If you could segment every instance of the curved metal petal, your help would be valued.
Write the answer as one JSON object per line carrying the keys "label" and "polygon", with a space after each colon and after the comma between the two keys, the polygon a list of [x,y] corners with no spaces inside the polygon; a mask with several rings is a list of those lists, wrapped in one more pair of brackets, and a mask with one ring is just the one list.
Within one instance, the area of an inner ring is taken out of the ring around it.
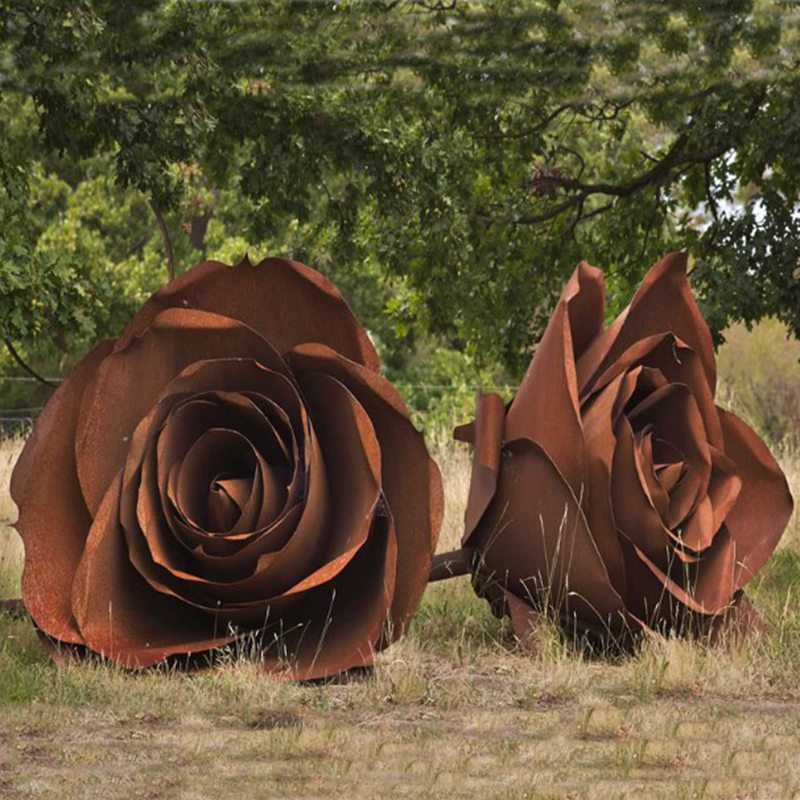
{"label": "curved metal petal", "polygon": [[439,469],[428,454],[423,437],[413,426],[401,397],[388,381],[319,343],[299,346],[287,354],[287,359],[300,381],[306,372],[320,372],[336,378],[356,397],[370,417],[382,452],[388,455],[382,459],[381,476],[383,491],[390,512],[394,517],[397,539],[397,582],[390,613],[394,638],[399,637],[406,629],[417,608],[426,585],[443,513],[443,490]]}
{"label": "curved metal petal", "polygon": [[[762,441],[740,420],[714,406],[715,366],[710,334],[688,286],[685,253],[671,253],[650,269],[629,306],[603,330],[603,275],[583,263],[568,281],[526,375],[505,416],[504,437],[497,435],[503,408],[495,403],[490,417],[483,397],[474,422],[457,428],[455,437],[474,444],[475,452],[464,543],[470,549],[476,588],[500,611],[510,611],[515,628],[526,627],[534,608],[548,607],[568,627],[596,634],[599,617],[622,619],[634,629],[652,625],[675,631],[701,630],[728,609],[736,592],[761,568],[774,549],[791,515],[792,502],[784,475]],[[579,558],[564,558],[564,542],[569,553],[581,547]],[[565,608],[575,586],[580,587],[566,615]],[[504,594],[491,585],[492,578],[501,584]]]}
{"label": "curved metal petal", "polygon": [[75,458],[75,435],[79,410],[87,386],[98,367],[113,348],[113,340],[100,343],[84,357],[54,393],[38,420],[16,464],[11,481],[11,496],[20,510],[16,526],[25,546],[25,560],[22,581],[23,600],[32,618],[45,633],[67,643],[84,643],[73,617],[70,600],[72,581],[92,523],[78,485]]}
{"label": "curved metal petal", "polygon": [[304,342],[320,342],[375,372],[379,371],[379,358],[367,334],[335,286],[320,273],[300,263],[280,258],[268,258],[253,267],[246,259],[236,266],[230,266],[214,261],[202,262],[180,276],[151,297],[120,336],[119,347],[125,347],[149,328],[159,313],[170,308],[186,308],[210,311],[239,320],[269,341],[282,353]]}
{"label": "curved metal petal", "polygon": [[[441,480],[398,394],[377,373],[378,359],[367,335],[332,284],[304,265],[272,258],[255,267],[203,263],[152,297],[116,342],[103,344],[82,362],[53,397],[21,459],[12,481],[27,551],[26,602],[43,631],[59,641],[80,644],[127,667],[147,667],[171,655],[200,652],[251,634],[261,646],[265,666],[305,680],[372,663],[373,653],[397,637],[407,625],[424,589],[441,518]],[[297,345],[306,347],[295,375],[281,354]]]}

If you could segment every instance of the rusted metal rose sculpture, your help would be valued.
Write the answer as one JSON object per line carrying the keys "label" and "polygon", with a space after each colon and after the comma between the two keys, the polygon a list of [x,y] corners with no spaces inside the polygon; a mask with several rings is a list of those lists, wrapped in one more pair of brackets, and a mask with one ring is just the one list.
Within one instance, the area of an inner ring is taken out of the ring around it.
{"label": "rusted metal rose sculpture", "polygon": [[471,569],[477,591],[489,599],[497,611],[510,613],[515,631],[524,640],[538,610],[549,609],[572,633],[605,638],[648,627],[678,631],[705,630],[737,600],[740,625],[756,617],[739,590],[760,569],[774,549],[791,515],[792,501],[784,475],[763,442],[742,420],[715,405],[715,365],[711,336],[689,289],[685,255],[675,252],[651,267],[629,307],[605,328],[603,272],[582,262],[569,279],[519,390],[507,409],[499,396],[479,394],[476,421],[456,431],[456,436],[475,445],[462,552],[438,558],[431,579]]}
{"label": "rusted metal rose sculpture", "polygon": [[174,654],[204,651],[249,633],[261,648],[266,666],[307,680],[370,664],[374,653],[404,632],[425,588],[442,514],[441,478],[395,389],[378,374],[378,357],[365,332],[333,285],[313,269],[289,261],[271,258],[255,266],[203,262],[160,290],[144,305],[117,341],[102,342],[80,362],[50,400],[21,456],[12,479],[12,494],[19,508],[18,529],[25,543],[23,600],[36,625],[55,641],[82,646],[128,667],[146,667]]}

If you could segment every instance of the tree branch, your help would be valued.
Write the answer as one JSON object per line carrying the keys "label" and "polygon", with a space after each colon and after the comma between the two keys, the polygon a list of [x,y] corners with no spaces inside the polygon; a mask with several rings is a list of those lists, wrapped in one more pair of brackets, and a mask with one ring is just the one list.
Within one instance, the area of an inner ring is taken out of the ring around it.
{"label": "tree branch", "polygon": [[552,181],[567,190],[577,192],[585,197],[594,194],[601,194],[618,197],[626,197],[651,184],[657,182],[668,175],[671,170],[681,159],[681,152],[688,139],[688,134],[685,132],[678,136],[664,157],[651,168],[625,184],[611,184],[607,183],[587,184],[577,179],[567,177],[553,176]]}
{"label": "tree branch", "polygon": [[564,113],[571,111],[588,122],[610,122],[617,118],[622,111],[634,103],[636,98],[616,101],[607,98],[600,103],[596,103],[589,100],[569,101],[558,106],[549,113],[542,117],[540,121],[531,127],[507,133],[496,133],[488,135],[487,138],[508,140],[523,139],[543,132],[548,126]]}
{"label": "tree branch", "polygon": [[[578,179],[555,175],[548,176],[549,181],[571,193],[566,200],[539,214],[517,217],[514,221],[518,224],[536,224],[553,219],[566,211],[576,207],[582,210],[584,202],[588,197],[598,194],[618,198],[626,198],[649,186],[658,184],[668,177],[674,169],[698,163],[705,164],[725,153],[730,148],[729,144],[722,145],[700,152],[687,152],[683,150],[688,140],[688,132],[683,132],[674,142],[663,158],[652,167],[626,183],[619,184],[601,183],[585,183]],[[609,203],[591,212],[591,217],[611,208]],[[575,224],[583,220],[579,217]]]}
{"label": "tree branch", "polygon": [[529,215],[517,217],[513,220],[517,224],[524,224],[528,225],[537,224],[551,220],[568,210],[580,204],[584,198],[580,195],[574,195],[574,196],[544,212],[534,215]]}
{"label": "tree branch", "polygon": [[[709,201],[713,201],[710,190],[710,162],[719,157],[736,145],[730,141],[699,151],[685,151],[689,136],[688,127],[674,141],[665,155],[650,168],[628,182],[620,184],[599,183],[593,184],[585,183],[578,179],[557,175],[548,175],[549,182],[564,189],[568,196],[564,201],[539,214],[518,217],[513,221],[518,224],[537,224],[554,219],[564,212],[577,207],[578,213],[571,228],[572,232],[584,218],[582,213],[585,199],[596,194],[619,198],[626,198],[647,187],[657,185],[674,174],[679,175],[695,164],[702,164],[706,172],[706,185]],[[752,99],[744,119],[750,121],[754,120],[768,92],[763,87]],[[586,218],[602,213],[613,205],[607,204],[592,211]]]}
{"label": "tree branch", "polygon": [[717,204],[713,196],[712,189],[712,182],[710,161],[706,162],[704,167],[705,189],[709,209],[715,222],[719,223],[719,218]]}
{"label": "tree branch", "polygon": [[548,127],[550,123],[556,119],[562,114],[568,111],[576,111],[584,106],[585,104],[573,102],[567,102],[557,107],[543,118],[534,126],[514,132],[506,133],[491,134],[486,138],[493,139],[502,139],[509,140],[520,139],[540,133]]}
{"label": "tree branch", "polygon": [[174,258],[172,244],[169,232],[163,216],[157,206],[154,198],[150,198],[149,202],[150,206],[154,213],[156,220],[161,231],[164,243],[167,261],[168,280],[173,281],[175,277]]}
{"label": "tree branch", "polygon": [[10,340],[6,338],[3,340],[10,354],[17,364],[29,375],[39,382],[51,388],[57,388],[58,384],[53,382],[42,376],[38,373],[24,361]]}

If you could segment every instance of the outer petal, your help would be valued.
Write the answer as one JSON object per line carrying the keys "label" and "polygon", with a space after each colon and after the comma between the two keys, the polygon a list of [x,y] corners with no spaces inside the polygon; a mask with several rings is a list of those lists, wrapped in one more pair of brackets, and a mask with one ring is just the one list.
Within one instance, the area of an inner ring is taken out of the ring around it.
{"label": "outer petal", "polygon": [[704,632],[708,634],[709,644],[713,646],[720,645],[739,648],[745,642],[764,641],[767,635],[767,628],[761,616],[744,591],[740,590],[735,595],[732,602],[722,615],[714,618],[709,626]]}
{"label": "outer petal", "polygon": [[737,565],[735,588],[741,588],[755,575],[771,555],[787,525],[793,509],[793,502],[785,476],[776,461],[762,441],[744,422],[729,412],[719,409],[725,441],[725,453],[736,465],[742,484],[736,503],[728,514],[725,523],[734,546]]}
{"label": "outer petal", "polygon": [[591,625],[616,626],[622,621],[623,602],[614,588],[577,499],[556,466],[541,446],[526,439],[520,439],[506,445],[504,461],[495,498],[472,539],[483,562],[477,567],[482,578],[533,602],[543,603]]}
{"label": "outer petal", "polygon": [[484,394],[479,391],[477,399],[476,419],[474,425],[474,451],[467,507],[465,514],[465,529],[462,543],[466,545],[491,501],[496,489],[500,463],[505,415],[505,407],[501,397],[495,394]]}
{"label": "outer petal", "polygon": [[644,565],[655,580],[650,579],[628,562],[628,574],[636,577],[630,581],[628,604],[647,624],[656,624],[661,618],[673,623],[679,622],[686,609],[705,615],[718,614],[728,606],[734,592],[735,550],[727,530],[723,527],[716,535],[712,544],[704,553],[702,559],[690,564],[684,563],[676,558],[672,559],[665,569],[651,561],[648,556],[631,543],[631,548],[640,564]]}
{"label": "outer petal", "polygon": [[586,506],[586,516],[593,536],[615,589],[621,594],[625,591],[625,572],[623,555],[620,547],[616,522],[611,500],[612,486],[611,476],[615,450],[618,445],[614,427],[614,407],[618,401],[624,375],[619,375],[583,409],[583,422],[587,456],[588,502]]}
{"label": "outer petal", "polygon": [[533,607],[528,600],[521,599],[511,591],[504,590],[504,597],[514,633],[521,646],[533,655],[539,654],[540,642],[537,634],[541,633],[542,613]]}
{"label": "outer petal", "polygon": [[[397,543],[391,517],[380,517],[376,521],[367,541],[343,572],[330,583],[313,590],[294,610],[290,609],[282,619],[279,632],[286,631],[265,658],[265,667],[270,670],[281,670],[288,666],[290,675],[297,680],[310,680],[331,676],[349,669],[372,665],[375,651],[381,647],[381,636],[387,623],[387,611],[396,592]],[[278,657],[282,650],[292,655],[288,664]],[[267,640],[274,628],[266,631]]]}
{"label": "outer petal", "polygon": [[403,633],[418,605],[426,585],[441,523],[443,507],[443,490],[439,470],[428,454],[422,436],[412,425],[401,397],[388,381],[320,344],[301,345],[286,356],[297,375],[310,371],[326,373],[336,378],[350,390],[368,413],[382,450],[382,484],[387,503],[394,519],[397,536],[397,581],[391,611],[394,639]]}
{"label": "outer petal", "polygon": [[320,342],[375,372],[379,370],[378,356],[364,329],[350,309],[337,288],[320,273],[300,263],[278,258],[269,258],[252,267],[246,259],[233,268],[210,260],[197,265],[154,294],[134,318],[120,338],[120,346],[124,347],[146,330],[161,311],[175,307],[199,309],[238,319],[269,340],[282,353],[303,342]]}
{"label": "outer petal", "polygon": [[85,389],[99,365],[113,347],[113,340],[100,343],[86,355],[54,393],[40,417],[19,458],[11,480],[11,494],[20,511],[17,527],[25,546],[25,564],[22,581],[23,598],[28,611],[36,623],[45,633],[67,643],[83,643],[72,614],[70,600],[72,582],[92,523],[78,485],[74,446],[78,415]]}
{"label": "outer petal", "polygon": [[[603,330],[605,315],[605,292],[603,271],[583,261],[577,266],[564,291],[564,295],[570,294],[568,300],[569,320],[573,345],[574,359],[578,360]],[[570,283],[577,280],[578,290],[573,294]]]}
{"label": "outer petal", "polygon": [[584,348],[602,319],[602,293],[597,292],[597,277],[588,265],[578,265],[567,283],[528,370],[508,411],[505,430],[506,442],[524,437],[541,445],[562,473],[576,496],[581,498],[585,490],[586,478],[585,453],[576,379],[573,331],[578,335]]}
{"label": "outer petal", "polygon": [[713,395],[716,379],[716,370],[711,335],[691,292],[686,273],[687,257],[685,252],[668,254],[649,270],[629,306],[602,335],[598,336],[580,359],[577,368],[578,382],[582,392],[606,369],[612,365],[625,351],[639,340],[657,334],[671,332],[699,354],[705,372],[708,385]]}

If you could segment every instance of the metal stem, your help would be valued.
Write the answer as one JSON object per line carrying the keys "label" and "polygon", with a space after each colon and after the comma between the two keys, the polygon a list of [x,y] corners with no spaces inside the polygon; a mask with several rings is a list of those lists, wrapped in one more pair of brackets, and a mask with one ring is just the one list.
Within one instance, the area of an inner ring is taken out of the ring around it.
{"label": "metal stem", "polygon": [[469,574],[471,555],[469,551],[465,549],[461,549],[436,555],[433,560],[431,570],[429,576],[429,583]]}

